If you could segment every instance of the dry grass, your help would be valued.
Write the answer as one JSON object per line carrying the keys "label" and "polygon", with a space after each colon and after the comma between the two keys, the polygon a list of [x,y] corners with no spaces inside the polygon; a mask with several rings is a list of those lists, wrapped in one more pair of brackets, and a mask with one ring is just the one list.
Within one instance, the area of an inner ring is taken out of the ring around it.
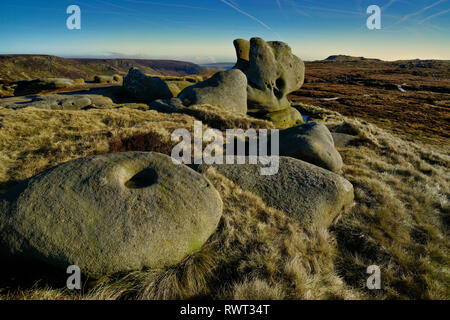
{"label": "dry grass", "polygon": [[[365,284],[367,265],[374,264],[381,266],[384,289],[380,292],[370,292],[374,298],[450,299],[450,291],[448,285],[450,278],[449,267],[450,263],[449,252],[450,244],[448,230],[449,222],[450,168],[450,157],[431,148],[418,143],[407,142],[375,126],[362,121],[345,118],[337,113],[310,106],[309,111],[316,111],[320,118],[326,118],[329,126],[339,131],[357,135],[359,139],[356,147],[343,148],[339,150],[344,160],[344,176],[353,183],[355,190],[355,200],[357,204],[349,214],[344,216],[333,229],[340,253],[336,262],[339,273],[347,282],[356,288],[363,288]],[[307,110],[309,106],[299,106]]]}
{"label": "dry grass", "polygon": [[69,160],[96,154],[107,153],[110,148],[111,141],[125,139],[134,135],[153,133],[165,141],[170,141],[170,135],[176,128],[185,128],[192,130],[194,118],[183,114],[175,114],[169,117],[155,111],[143,111],[126,108],[105,110],[67,111],[53,111],[30,108],[15,111],[10,109],[0,108],[0,189],[6,189],[16,182],[21,181],[46,169]]}
{"label": "dry grass", "polygon": [[[448,156],[421,145],[405,141],[375,126],[362,121],[345,118],[337,113],[314,107],[298,105],[336,130],[359,136],[356,146],[339,149],[345,161],[344,174],[355,186],[356,206],[347,214],[342,216],[330,230],[304,230],[294,221],[275,209],[267,207],[260,198],[241,189],[212,169],[204,173],[221,194],[224,205],[223,217],[218,228],[201,250],[187,257],[178,265],[162,270],[145,270],[102,278],[95,283],[86,284],[85,289],[79,296],[43,284],[36,287],[0,291],[0,299],[178,299],[203,298],[226,299],[342,299],[389,298],[412,299],[420,298],[437,299],[449,299],[449,239],[448,235],[450,180]],[[24,179],[48,167],[67,160],[91,154],[107,152],[115,138],[125,142],[131,137],[148,134],[152,137],[150,147],[162,147],[173,129],[181,127],[191,129],[195,118],[180,114],[165,114],[128,109],[75,111],[50,111],[27,108],[15,111],[0,108],[0,181],[5,184],[12,181]],[[371,291],[364,288],[367,277],[366,266],[376,264],[381,267],[383,290]]]}

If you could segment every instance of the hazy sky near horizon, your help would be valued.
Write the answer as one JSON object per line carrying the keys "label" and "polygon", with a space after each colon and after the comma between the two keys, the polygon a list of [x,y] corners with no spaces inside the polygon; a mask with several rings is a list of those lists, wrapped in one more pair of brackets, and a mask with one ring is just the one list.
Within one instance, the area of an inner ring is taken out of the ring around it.
{"label": "hazy sky near horizon", "polygon": [[[67,57],[125,57],[187,60],[200,63],[212,62],[235,61],[235,55],[232,40],[238,38],[262,37],[266,40],[280,40],[290,44],[295,54],[306,60],[322,59],[334,54],[343,54],[392,60],[403,59],[450,59],[450,0],[325,0],[321,1],[295,0],[194,0],[190,1],[174,0],[78,0],[0,0],[0,54],[10,53],[31,54],[49,54]],[[370,30],[366,27],[367,7],[374,4],[381,7],[381,30]],[[67,6],[77,4],[81,9],[81,30],[67,30],[66,21],[69,16],[66,12]]]}

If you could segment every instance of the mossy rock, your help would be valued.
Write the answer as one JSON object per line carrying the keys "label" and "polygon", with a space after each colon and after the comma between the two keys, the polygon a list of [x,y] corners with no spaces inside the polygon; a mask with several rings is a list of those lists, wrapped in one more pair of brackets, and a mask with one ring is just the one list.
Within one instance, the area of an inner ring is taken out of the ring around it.
{"label": "mossy rock", "polygon": [[287,128],[299,125],[304,124],[303,118],[299,111],[291,107],[278,111],[268,113],[262,118],[264,118],[273,122],[276,128]]}
{"label": "mossy rock", "polygon": [[303,85],[305,72],[305,66],[303,61],[292,53],[291,48],[285,43],[278,41],[273,41],[265,42],[263,39],[254,37],[249,41],[241,39],[234,40],[234,45],[236,50],[237,62],[234,68],[241,70],[244,72],[248,80],[248,110],[251,112],[261,112],[266,113],[273,112],[285,109],[289,107],[290,103],[287,98],[288,94],[298,89]]}
{"label": "mossy rock", "polygon": [[200,174],[184,165],[175,165],[169,156],[150,152],[130,152],[103,155],[73,160],[48,170],[27,180],[10,190],[0,201],[0,252],[6,255],[39,261],[64,270],[70,265],[80,266],[82,274],[95,278],[103,275],[145,268],[161,268],[173,265],[200,248],[216,229],[222,213],[222,202],[218,193],[210,182]]}

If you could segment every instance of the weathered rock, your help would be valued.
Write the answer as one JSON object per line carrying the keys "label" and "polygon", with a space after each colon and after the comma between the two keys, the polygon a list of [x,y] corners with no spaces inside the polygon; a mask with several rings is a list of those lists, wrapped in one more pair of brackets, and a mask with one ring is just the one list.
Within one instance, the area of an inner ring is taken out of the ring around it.
{"label": "weathered rock", "polygon": [[32,107],[41,109],[60,110],[82,110],[88,108],[97,108],[102,109],[115,107],[115,105],[110,98],[99,95],[68,95],[56,94],[54,95],[45,95],[33,98],[32,102],[24,103],[21,102],[17,103],[13,103],[5,105],[5,107],[15,109],[19,109],[28,107]]}
{"label": "weathered rock", "polygon": [[123,81],[123,87],[132,95],[136,98],[143,101],[147,102],[151,102],[160,99],[169,99],[173,97],[173,96],[166,82],[161,79],[157,77],[151,77],[147,76],[142,73],[136,68],[131,68],[126,76]]}
{"label": "weathered rock", "polygon": [[243,189],[260,196],[265,203],[284,212],[289,216],[295,219],[305,228],[328,227],[340,212],[353,204],[354,197],[352,184],[341,176],[303,161],[287,157],[280,157],[278,174],[262,176],[260,172],[261,165],[250,165],[246,159],[246,164],[200,165],[198,171],[203,172],[212,167]]}
{"label": "weathered rock", "polygon": [[94,82],[97,83],[113,83],[122,82],[122,77],[118,75],[109,76],[107,75],[98,75],[94,76]]}
{"label": "weathered rock", "polygon": [[2,249],[13,256],[41,261],[53,266],[63,268],[74,264],[80,267],[83,274],[93,277],[119,272],[146,268],[159,268],[176,264],[189,254],[199,249],[216,229],[222,213],[222,201],[217,191],[203,176],[184,165],[175,165],[169,156],[156,153],[138,152],[129,152],[95,156],[71,161],[53,168],[33,177],[12,189],[0,201],[0,244]]}
{"label": "weathered rock", "polygon": [[247,80],[244,74],[239,69],[235,69],[215,73],[217,74],[204,81],[188,87],[183,90],[177,97],[182,100],[183,104],[187,106],[198,104],[206,104],[215,105],[233,113],[245,115],[247,112]]}
{"label": "weathered rock", "polygon": [[279,137],[280,155],[296,158],[316,165],[334,172],[338,172],[343,167],[343,162],[339,152],[335,149],[333,138],[329,130],[324,124],[315,122],[309,122],[303,125],[294,127],[280,131]]}
{"label": "weathered rock", "polygon": [[272,112],[282,110],[290,106],[287,95],[301,87],[304,81],[305,66],[301,59],[292,54],[291,49],[287,44],[277,41],[266,42],[260,38],[253,38],[249,41],[241,39],[234,40],[238,60],[235,68],[242,70],[247,77],[248,83],[248,108],[249,112]]}
{"label": "weathered rock", "polygon": [[19,81],[15,90],[14,95],[22,95],[35,94],[45,90],[53,90],[71,87],[77,84],[73,80],[69,79],[61,78],[44,78],[40,79]]}
{"label": "weathered rock", "polygon": [[52,88],[57,89],[70,87],[74,85],[75,84],[74,80],[63,78],[47,78],[43,79],[39,79],[39,80],[45,82],[43,83],[47,83],[51,90]]}
{"label": "weathered rock", "polygon": [[273,112],[267,113],[264,117],[274,123],[275,127],[280,128],[288,128],[294,126],[299,125],[304,123],[302,116],[298,110],[292,107],[288,107],[288,108],[281,110]]}

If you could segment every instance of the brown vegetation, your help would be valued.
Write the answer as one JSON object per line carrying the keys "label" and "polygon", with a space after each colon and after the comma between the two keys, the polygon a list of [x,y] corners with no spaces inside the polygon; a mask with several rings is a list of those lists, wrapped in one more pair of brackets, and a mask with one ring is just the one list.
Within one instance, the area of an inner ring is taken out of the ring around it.
{"label": "brown vegetation", "polygon": [[[450,61],[423,61],[419,60],[388,62],[372,60],[336,62],[332,60],[306,63],[306,81],[302,88],[289,96],[294,101],[314,105],[336,111],[346,116],[355,117],[366,120],[399,135],[408,140],[413,141],[419,139],[425,143],[443,147],[449,152],[450,112]],[[398,85],[401,85],[406,92],[399,91]],[[337,97],[339,100],[323,100]]]}
{"label": "brown vegetation", "polygon": [[195,64],[188,62],[165,60],[133,59],[100,59],[62,58],[54,56],[44,55],[0,55],[0,79],[9,81],[28,80],[47,77],[52,78],[58,77],[71,79],[82,78],[86,80],[93,80],[95,75],[112,75],[116,74],[125,75],[131,67],[138,67],[143,73],[156,75],[160,74],[165,75],[180,76],[192,74],[200,74],[208,70]]}

